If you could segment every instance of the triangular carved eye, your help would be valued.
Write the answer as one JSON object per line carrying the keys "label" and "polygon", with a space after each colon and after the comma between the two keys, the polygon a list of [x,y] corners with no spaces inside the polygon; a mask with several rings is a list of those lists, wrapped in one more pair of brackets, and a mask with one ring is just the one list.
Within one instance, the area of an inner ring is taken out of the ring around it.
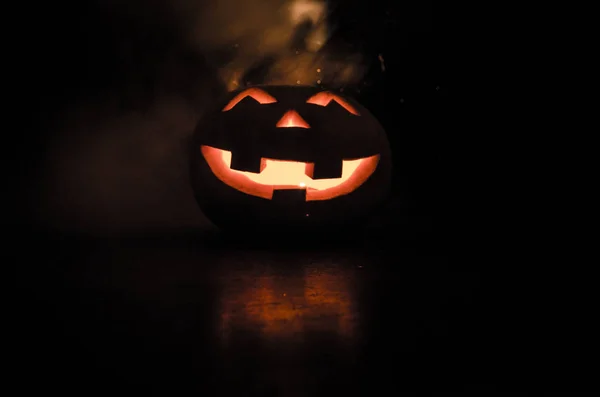
{"label": "triangular carved eye", "polygon": [[256,101],[261,104],[266,104],[278,102],[275,98],[263,90],[254,87],[246,90],[235,96],[222,110],[224,112],[228,111],[232,109],[241,101],[246,97],[250,97]]}
{"label": "triangular carved eye", "polygon": [[342,107],[350,113],[359,116],[359,112],[346,100],[330,92],[321,92],[313,96],[307,100],[307,103],[322,106],[327,106],[332,100],[338,103]]}

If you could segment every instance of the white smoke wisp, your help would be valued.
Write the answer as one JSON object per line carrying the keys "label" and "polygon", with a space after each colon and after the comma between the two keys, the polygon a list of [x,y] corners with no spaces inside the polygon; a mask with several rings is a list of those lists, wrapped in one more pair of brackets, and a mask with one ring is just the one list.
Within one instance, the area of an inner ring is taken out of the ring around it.
{"label": "white smoke wisp", "polygon": [[[117,81],[105,97],[71,104],[59,118],[61,123],[47,148],[44,163],[40,168],[42,182],[33,197],[36,215],[42,223],[63,229],[112,233],[130,230],[156,230],[203,227],[208,224],[195,202],[188,178],[188,140],[199,118],[211,105],[216,96],[248,84],[291,84],[343,86],[359,81],[364,72],[361,54],[337,54],[328,44],[331,34],[327,19],[327,4],[322,0],[111,0],[101,5],[111,10],[95,26],[106,31],[98,32],[110,48],[119,47],[124,41],[130,45],[106,56],[116,63],[126,64],[124,77]],[[210,65],[204,67],[178,52],[168,55],[172,45],[157,50],[152,40],[160,41],[162,33],[175,37],[173,46],[190,51]],[[110,29],[117,22],[124,32],[133,25],[133,33],[115,35]],[[133,98],[134,105],[124,107],[118,104],[129,97]],[[249,77],[249,72],[262,64],[261,72]],[[196,97],[195,102],[184,97],[186,89]],[[150,102],[148,106],[135,105],[136,100]]]}
{"label": "white smoke wisp", "polygon": [[[198,13],[198,19],[193,25],[193,39],[200,47],[232,51],[233,56],[219,67],[221,79],[230,91],[246,85],[259,84],[281,84],[326,85],[332,87],[340,87],[358,82],[363,76],[365,71],[360,53],[340,57],[329,49],[325,49],[331,34],[327,18],[327,3],[323,0],[222,0],[214,6],[205,6]],[[248,71],[266,59],[270,61],[256,81],[244,79]],[[299,33],[304,37],[298,38]]]}

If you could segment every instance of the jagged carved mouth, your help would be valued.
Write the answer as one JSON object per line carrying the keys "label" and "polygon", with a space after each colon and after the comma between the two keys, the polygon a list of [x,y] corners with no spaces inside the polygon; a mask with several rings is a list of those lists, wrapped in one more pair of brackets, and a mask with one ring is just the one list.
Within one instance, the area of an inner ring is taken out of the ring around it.
{"label": "jagged carved mouth", "polygon": [[238,166],[239,162],[233,157],[231,152],[202,144],[201,151],[214,175],[225,184],[243,193],[271,200],[274,193],[279,190],[297,190],[305,192],[306,201],[326,200],[351,193],[363,184],[374,172],[379,161],[379,155],[355,159],[343,159],[325,165],[310,163],[264,158],[256,159],[256,163],[249,166]]}

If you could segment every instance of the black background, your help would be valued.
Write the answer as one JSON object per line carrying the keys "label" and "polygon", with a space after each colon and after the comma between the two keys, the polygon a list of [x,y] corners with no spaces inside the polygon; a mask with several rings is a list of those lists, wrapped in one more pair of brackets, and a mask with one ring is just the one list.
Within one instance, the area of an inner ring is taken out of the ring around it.
{"label": "black background", "polygon": [[[466,135],[464,119],[468,110],[452,101],[457,78],[453,65],[459,62],[448,37],[451,31],[428,1],[342,1],[330,16],[337,29],[331,39],[360,51],[373,63],[361,83],[346,89],[373,112],[387,129],[394,157],[393,198],[385,213],[383,225],[353,246],[316,246],[291,248],[240,246],[202,229],[173,232],[146,230],[145,236],[107,236],[95,238],[49,231],[38,224],[29,200],[42,178],[38,171],[46,149],[58,132],[54,126],[74,103],[121,91],[124,111],[142,111],[152,104],[154,80],[159,78],[164,53],[171,52],[181,59],[174,77],[160,88],[195,101],[198,86],[217,92],[222,90],[209,54],[193,51],[182,43],[180,32],[161,2],[151,2],[127,16],[100,11],[99,2],[49,2],[21,12],[27,22],[15,40],[14,75],[20,84],[13,101],[23,104],[14,136],[20,149],[9,155],[17,203],[7,213],[13,229],[9,262],[18,270],[17,291],[11,302],[10,374],[20,389],[73,394],[139,393],[180,394],[187,392],[232,395],[377,395],[405,392],[471,392],[478,395],[535,390],[541,388],[574,390],[588,374],[585,369],[567,378],[561,354],[570,349],[549,335],[562,325],[539,320],[557,308],[558,297],[532,286],[542,283],[535,256],[512,254],[524,242],[522,230],[511,237],[493,226],[501,216],[490,198],[486,171],[471,159],[484,157],[490,143]],[[352,287],[360,334],[349,346],[321,320],[312,331],[285,339],[264,339],[247,323],[240,323],[230,347],[220,348],[217,327],[224,282],[259,274],[284,286],[296,283],[305,269],[361,280]],[[134,54],[128,66],[118,60],[124,36],[133,43]],[[382,74],[376,55],[384,53],[386,72]]]}

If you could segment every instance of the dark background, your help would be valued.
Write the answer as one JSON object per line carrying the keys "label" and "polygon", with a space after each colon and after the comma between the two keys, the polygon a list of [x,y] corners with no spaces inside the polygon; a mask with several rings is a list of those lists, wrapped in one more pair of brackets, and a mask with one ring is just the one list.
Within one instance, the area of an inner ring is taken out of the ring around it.
{"label": "dark background", "polygon": [[[185,186],[172,195],[156,195],[153,185],[170,186],[186,172],[185,157],[168,165],[173,172],[136,174],[153,182],[112,186],[110,172],[84,182],[110,186],[103,206],[77,206],[87,199],[75,190],[47,188],[57,183],[44,171],[60,161],[58,153],[71,154],[93,137],[110,149],[118,139],[109,129],[65,134],[63,119],[80,118],[90,126],[118,113],[152,118],[157,98],[173,94],[202,109],[208,99],[226,90],[217,77],[220,59],[228,55],[190,45],[178,20],[161,1],[133,2],[117,11],[101,2],[56,2],[20,11],[25,21],[11,60],[19,87],[12,100],[23,105],[16,110],[15,150],[9,153],[9,197],[16,197],[5,219],[10,222],[9,262],[17,271],[16,290],[9,311],[11,377],[20,389],[71,394],[125,393],[254,395],[267,396],[367,395],[427,392],[460,392],[486,396],[508,391],[575,389],[587,375],[583,369],[573,379],[559,369],[564,343],[551,343],[550,332],[538,322],[550,312],[546,299],[529,281],[539,270],[534,257],[512,253],[524,241],[491,226],[500,216],[489,197],[488,173],[471,159],[484,157],[492,143],[466,135],[465,109],[451,99],[458,80],[453,67],[458,61],[443,16],[426,1],[347,1],[330,4],[335,31],[330,39],[335,52],[363,53],[368,68],[363,79],[344,88],[375,113],[387,130],[394,157],[393,195],[382,216],[357,243],[283,248],[274,241],[255,246],[229,241],[214,231],[190,203]],[[153,147],[184,148],[189,129],[177,134],[147,136]],[[138,171],[143,158],[132,149],[130,168]],[[58,142],[79,142],[61,152],[52,151]],[[91,103],[92,115],[77,110],[80,103]],[[386,72],[382,73],[377,54],[384,54]],[[106,98],[118,98],[111,106],[100,105]],[[225,332],[223,322],[227,316],[234,318]],[[306,296],[323,296],[308,305]],[[133,146],[145,142],[134,133]],[[58,180],[71,178],[60,172]]]}
{"label": "dark background", "polygon": [[[19,220],[27,218],[37,227],[101,233],[194,227],[207,224],[199,216],[185,188],[186,178],[179,170],[185,168],[182,150],[194,124],[187,121],[178,124],[177,117],[190,119],[189,108],[198,109],[192,117],[199,117],[211,99],[224,93],[226,88],[218,77],[219,70],[232,58],[231,47],[225,40],[197,44],[189,38],[190,22],[181,17],[179,9],[167,2],[132,0],[124,2],[91,0],[77,3],[61,2],[41,6],[33,13],[28,14],[27,34],[19,36],[18,54],[12,60],[19,79],[17,100],[27,105],[18,109],[18,138],[29,148],[26,154],[16,153],[13,166],[20,170],[15,182],[26,190],[30,201]],[[464,131],[452,131],[448,78],[452,66],[451,49],[444,34],[435,30],[434,12],[428,2],[377,2],[367,5],[357,1],[329,2],[332,32],[324,51],[341,60],[359,54],[365,71],[363,77],[347,85],[335,85],[366,104],[387,129],[394,154],[394,179],[395,207],[411,208],[403,213],[420,228],[435,222],[437,228],[450,224],[441,218],[452,213],[448,208],[461,200],[459,166],[466,141]],[[180,116],[161,103],[166,98],[176,97],[187,105]],[[261,74],[261,59],[257,54],[255,70],[248,70],[248,78]],[[182,0],[174,3],[206,4],[199,12],[210,10],[211,2]],[[151,131],[143,122],[144,117],[161,127],[166,131]],[[170,156],[150,153],[162,151],[177,153]],[[379,54],[384,58],[386,71],[382,72]],[[99,188],[84,188],[92,181]]]}

